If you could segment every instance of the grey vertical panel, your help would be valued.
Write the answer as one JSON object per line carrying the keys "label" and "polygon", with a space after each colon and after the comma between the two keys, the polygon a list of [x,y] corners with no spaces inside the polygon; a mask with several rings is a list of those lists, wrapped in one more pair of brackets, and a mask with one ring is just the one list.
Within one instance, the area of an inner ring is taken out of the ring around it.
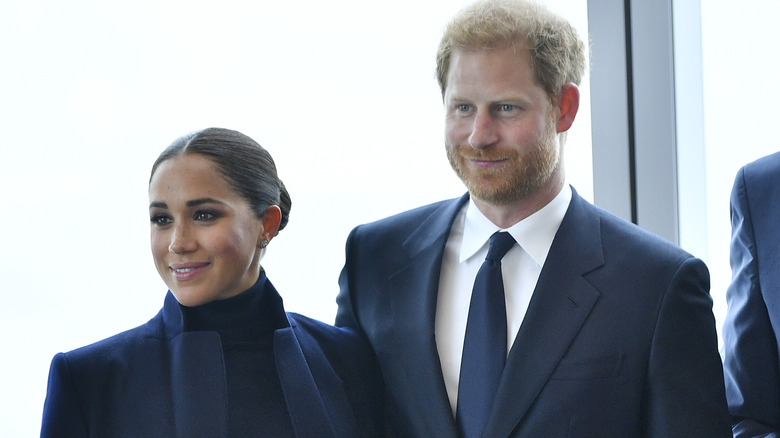
{"label": "grey vertical panel", "polygon": [[594,197],[597,204],[669,240],[680,244],[695,254],[706,254],[706,238],[703,104],[702,91],[700,2],[694,0],[588,0],[588,13],[592,44],[591,87],[594,170]]}
{"label": "grey vertical panel", "polygon": [[670,0],[631,0],[631,17],[633,65],[633,79],[634,109],[637,225],[678,243],[677,176],[673,56],[672,9]]}
{"label": "grey vertical panel", "polygon": [[[706,252],[705,217],[704,133],[702,115],[700,9],[699,0],[674,1],[670,0],[588,0],[589,24],[592,34],[592,66],[591,70],[594,167],[594,195],[596,203],[672,241],[682,244],[693,253]],[[633,215],[627,214],[628,205],[633,209]]]}
{"label": "grey vertical panel", "polygon": [[628,220],[632,220],[632,186],[630,170],[629,141],[629,95],[626,50],[626,27],[623,0],[588,0],[588,25],[591,43],[591,60],[590,67],[594,200],[596,204]]}

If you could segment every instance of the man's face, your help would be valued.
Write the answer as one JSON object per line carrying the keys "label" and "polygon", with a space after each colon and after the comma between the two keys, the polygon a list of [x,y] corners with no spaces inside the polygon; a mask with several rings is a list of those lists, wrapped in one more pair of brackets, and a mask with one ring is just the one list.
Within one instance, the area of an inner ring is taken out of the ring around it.
{"label": "man's face", "polygon": [[519,47],[454,51],[451,58],[445,95],[445,144],[450,163],[473,197],[495,205],[504,205],[521,200],[557,182],[553,176],[562,178],[556,127],[557,113],[544,90],[536,82],[530,66],[530,55],[528,49]]}

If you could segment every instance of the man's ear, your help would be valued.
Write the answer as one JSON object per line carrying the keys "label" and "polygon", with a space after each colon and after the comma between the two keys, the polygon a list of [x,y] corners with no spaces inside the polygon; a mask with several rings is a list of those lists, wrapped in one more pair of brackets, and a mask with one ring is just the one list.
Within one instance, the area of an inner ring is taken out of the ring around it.
{"label": "man's ear", "polygon": [[264,247],[261,242],[270,242],[277,234],[281,220],[281,212],[279,207],[275,205],[272,205],[267,208],[265,213],[261,220],[262,221],[263,229],[260,236],[258,236],[258,246]]}
{"label": "man's ear", "polygon": [[573,83],[567,83],[562,87],[558,103],[558,115],[556,127],[558,134],[567,131],[573,123],[579,107],[580,96],[578,87]]}

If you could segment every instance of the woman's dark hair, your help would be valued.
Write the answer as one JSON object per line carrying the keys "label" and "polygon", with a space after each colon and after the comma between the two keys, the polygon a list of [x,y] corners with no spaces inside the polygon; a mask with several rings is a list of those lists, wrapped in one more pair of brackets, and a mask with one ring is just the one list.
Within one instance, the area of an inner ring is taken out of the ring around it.
{"label": "woman's dark hair", "polygon": [[277,174],[277,170],[272,157],[266,150],[251,138],[237,131],[220,128],[208,128],[182,136],[177,139],[161,153],[153,165],[150,177],[150,181],[160,164],[167,160],[181,155],[196,154],[207,157],[217,165],[218,172],[225,178],[233,190],[246,200],[258,217],[263,217],[268,207],[276,204],[281,210],[280,232],[288,222],[291,205],[290,196]]}

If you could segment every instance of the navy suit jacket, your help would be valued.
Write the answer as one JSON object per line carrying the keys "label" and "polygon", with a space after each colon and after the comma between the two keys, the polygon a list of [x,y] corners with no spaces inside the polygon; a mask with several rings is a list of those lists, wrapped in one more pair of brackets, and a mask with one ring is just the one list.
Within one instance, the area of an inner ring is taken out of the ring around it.
{"label": "navy suit jacket", "polygon": [[732,282],[727,290],[728,312],[723,328],[724,344],[724,365],[729,409],[735,423],[734,437],[780,437],[780,361],[777,354],[780,349],[780,153],[776,153],[744,166],[737,174],[731,194],[731,221],[732,229],[731,254]]}
{"label": "navy suit jacket", "polygon": [[[677,247],[584,201],[574,192],[569,208],[556,235],[508,359],[493,411],[482,436],[492,438],[515,437],[730,437],[723,381],[706,265]],[[378,356],[386,387],[386,405],[392,434],[403,437],[450,438],[457,436],[456,423],[447,397],[434,335],[436,300],[443,252],[453,220],[469,196],[440,202],[353,229],[346,244],[346,263],[341,275],[336,325],[356,327],[366,335]]]}
{"label": "navy suit jacket", "polygon": [[[228,407],[226,382],[220,338],[216,332],[185,332],[182,310],[169,291],[162,310],[146,324],[91,345],[55,356],[51,364],[41,437],[176,437],[199,438],[228,436]],[[274,350],[279,378],[295,432],[298,437],[374,437],[381,435],[381,384],[374,358],[364,340],[351,330],[340,329],[296,314],[286,313],[289,326],[274,331]],[[270,282],[266,282],[264,293],[277,294]]]}

